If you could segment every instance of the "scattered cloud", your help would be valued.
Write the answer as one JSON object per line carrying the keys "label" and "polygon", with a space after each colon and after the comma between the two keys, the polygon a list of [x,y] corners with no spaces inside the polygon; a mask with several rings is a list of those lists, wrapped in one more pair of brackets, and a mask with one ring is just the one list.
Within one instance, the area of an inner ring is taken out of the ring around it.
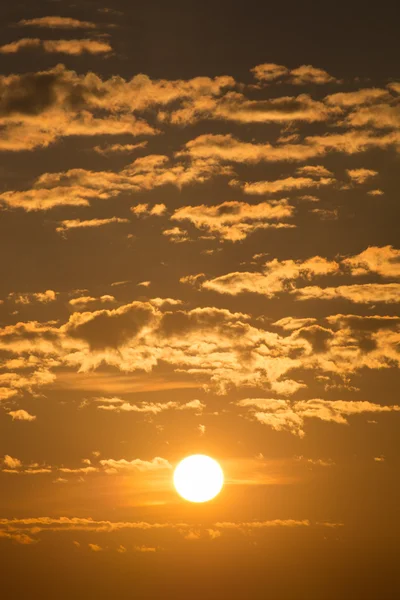
{"label": "scattered cloud", "polygon": [[338,81],[323,69],[317,68],[310,65],[302,65],[299,67],[291,70],[284,66],[272,63],[265,63],[256,66],[251,70],[258,81],[265,82],[271,82],[283,78],[285,83],[290,83],[296,85],[301,85],[314,84],[321,85]]}
{"label": "scattered cloud", "polygon": [[[317,276],[332,274],[338,272],[339,266],[337,262],[328,260],[318,256],[303,261],[286,260],[282,261],[275,259],[264,264],[263,272],[235,272],[212,279],[204,281],[201,288],[225,294],[235,295],[246,292],[262,294],[268,297],[272,297],[278,293],[292,290],[292,282],[298,279],[305,279]],[[300,291],[295,288],[294,292]]]}
{"label": "scattered cloud", "polygon": [[13,292],[8,295],[8,299],[18,304],[27,305],[36,302],[47,304],[47,303],[55,301],[57,298],[57,292],[50,290],[46,290],[45,292],[29,293],[21,293]]}
{"label": "scattered cloud", "polygon": [[400,405],[387,406],[364,401],[332,401],[317,399],[293,402],[287,400],[250,398],[238,401],[237,406],[250,409],[250,416],[262,424],[266,425],[277,431],[285,431],[303,438],[305,434],[304,427],[306,419],[318,419],[325,422],[347,425],[349,416],[364,414],[393,412],[400,411]]}
{"label": "scattered cloud", "polygon": [[139,217],[156,216],[160,216],[164,215],[167,209],[166,205],[161,203],[160,204],[156,204],[150,208],[147,203],[143,203],[135,206],[131,207],[131,211],[137,216]]}

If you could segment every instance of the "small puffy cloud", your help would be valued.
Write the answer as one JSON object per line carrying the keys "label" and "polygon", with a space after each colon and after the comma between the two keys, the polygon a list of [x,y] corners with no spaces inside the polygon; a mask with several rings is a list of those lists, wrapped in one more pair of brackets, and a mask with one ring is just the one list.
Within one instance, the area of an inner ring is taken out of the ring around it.
{"label": "small puffy cloud", "polygon": [[230,241],[239,241],[245,239],[249,234],[258,229],[272,227],[287,226],[289,225],[275,222],[283,220],[293,215],[293,207],[285,200],[279,200],[255,204],[236,201],[230,201],[214,206],[199,205],[195,206],[185,206],[176,210],[170,219],[181,221],[190,221],[197,229],[203,229],[214,235]]}
{"label": "small puffy cloud", "polygon": [[103,549],[100,545],[96,544],[89,543],[88,546],[91,551],[95,552],[99,552],[103,551]]}
{"label": "small puffy cloud", "polygon": [[22,409],[21,409],[13,411],[9,411],[7,414],[11,416],[13,420],[24,421],[32,422],[32,421],[36,420],[36,416],[30,414],[26,411]]}
{"label": "small puffy cloud", "polygon": [[267,82],[273,81],[280,78],[285,75],[289,74],[289,70],[287,67],[273,63],[264,63],[257,66],[250,70],[254,75],[254,76],[258,81]]}
{"label": "small puffy cloud", "polygon": [[93,22],[83,21],[68,17],[52,16],[47,16],[43,17],[30,19],[24,19],[18,22],[18,26],[28,26],[44,28],[59,29],[94,29],[98,26]]}
{"label": "small puffy cloud", "polygon": [[378,176],[378,172],[370,169],[360,168],[358,169],[348,169],[347,172],[352,181],[358,184],[363,184],[372,177]]}
{"label": "small puffy cloud", "polygon": [[149,287],[151,285],[151,281],[143,281],[136,284],[140,287]]}
{"label": "small puffy cloud", "polygon": [[5,455],[3,459],[3,463],[6,468],[14,470],[19,469],[22,467],[22,463],[19,459],[11,457],[10,455]]}
{"label": "small puffy cloud", "polygon": [[374,461],[380,463],[385,462],[385,458],[382,454],[381,456],[375,457],[374,456]]}
{"label": "small puffy cloud", "polygon": [[174,227],[163,231],[162,234],[168,238],[171,242],[176,243],[181,243],[189,241],[189,237],[186,231],[178,227]]}
{"label": "small puffy cloud", "polygon": [[328,83],[337,82],[336,78],[332,76],[324,70],[319,68],[314,67],[311,65],[303,65],[299,67],[290,71],[290,83],[296,85],[300,85],[313,84],[322,85]]}
{"label": "small puffy cloud", "polygon": [[384,195],[384,192],[380,189],[379,189],[368,190],[367,194],[371,196],[380,196]]}
{"label": "small puffy cloud", "polygon": [[135,206],[131,207],[131,211],[137,216],[145,216],[143,217],[152,216],[162,216],[166,212],[167,208],[163,203],[153,205],[151,209],[147,203],[143,203]]}
{"label": "small puffy cloud", "polygon": [[116,301],[115,297],[111,295],[104,295],[96,298],[89,296],[84,296],[76,298],[69,300],[69,304],[74,307],[82,307],[92,303],[112,303]]}

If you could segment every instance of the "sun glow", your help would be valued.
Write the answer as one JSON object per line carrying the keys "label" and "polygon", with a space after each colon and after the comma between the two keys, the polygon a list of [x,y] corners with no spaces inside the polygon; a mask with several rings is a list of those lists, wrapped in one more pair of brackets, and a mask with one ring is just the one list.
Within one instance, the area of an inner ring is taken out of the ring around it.
{"label": "sun glow", "polygon": [[182,460],[177,466],[175,470],[173,479],[175,488],[179,495],[187,501],[199,503],[206,502],[217,496],[223,487],[224,479],[223,471],[217,461],[205,455],[192,455]]}

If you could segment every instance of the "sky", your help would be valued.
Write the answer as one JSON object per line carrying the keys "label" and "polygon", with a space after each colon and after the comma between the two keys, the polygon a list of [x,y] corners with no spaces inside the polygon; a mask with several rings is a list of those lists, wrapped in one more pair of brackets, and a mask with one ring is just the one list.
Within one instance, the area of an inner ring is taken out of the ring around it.
{"label": "sky", "polygon": [[[399,241],[400,81],[396,7],[347,2],[345,9],[312,3],[155,2],[39,1],[2,4],[0,38],[0,535],[1,582],[4,598],[96,598],[264,600],[393,600],[398,594],[399,484],[400,248]],[[211,502],[196,505],[181,498],[173,487],[174,467],[192,453],[213,456],[224,470],[225,486]]]}

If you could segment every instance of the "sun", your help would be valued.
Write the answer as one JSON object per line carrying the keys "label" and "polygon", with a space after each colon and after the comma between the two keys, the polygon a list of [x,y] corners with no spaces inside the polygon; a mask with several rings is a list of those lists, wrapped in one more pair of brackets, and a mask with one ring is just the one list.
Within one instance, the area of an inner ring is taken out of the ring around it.
{"label": "sun", "polygon": [[209,501],[219,494],[223,486],[224,480],[224,475],[222,469],[217,461],[208,456],[199,454],[187,457],[178,464],[175,470],[173,479],[175,488],[179,495],[186,500],[191,502],[200,503]]}

